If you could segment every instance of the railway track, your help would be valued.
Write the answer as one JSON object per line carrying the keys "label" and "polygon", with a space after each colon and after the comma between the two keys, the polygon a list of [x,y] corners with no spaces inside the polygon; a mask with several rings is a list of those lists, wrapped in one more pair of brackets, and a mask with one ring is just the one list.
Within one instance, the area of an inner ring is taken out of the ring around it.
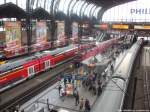
{"label": "railway track", "polygon": [[147,110],[150,110],[150,87],[149,89],[150,83],[150,76],[149,78],[148,73],[146,70],[144,74],[143,73],[144,81],[144,91],[145,95],[144,93],[145,99],[145,106]]}
{"label": "railway track", "polygon": [[14,109],[15,107],[24,103],[30,99],[35,96],[39,93],[47,88],[53,84],[57,81],[57,78],[56,78],[59,74],[60,73],[67,70],[69,68],[70,62],[70,61],[64,64],[54,68],[54,69],[49,70],[51,71],[46,71],[50,74],[52,74],[48,79],[42,82],[34,87],[29,89],[23,93],[19,95],[16,97],[15,97],[8,102],[3,103],[5,104],[0,105],[0,112],[4,112],[8,110],[10,112],[14,112]]}

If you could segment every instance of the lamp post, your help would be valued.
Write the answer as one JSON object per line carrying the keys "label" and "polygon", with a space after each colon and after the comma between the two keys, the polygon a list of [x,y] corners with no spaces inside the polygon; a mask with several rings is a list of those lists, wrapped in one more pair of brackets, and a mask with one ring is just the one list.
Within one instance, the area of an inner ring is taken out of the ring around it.
{"label": "lamp post", "polygon": [[26,21],[27,27],[26,25],[27,29],[27,40],[28,50],[28,54],[30,54],[31,46],[32,30],[32,26],[31,19],[31,9],[30,0],[27,0],[26,3],[27,17]]}

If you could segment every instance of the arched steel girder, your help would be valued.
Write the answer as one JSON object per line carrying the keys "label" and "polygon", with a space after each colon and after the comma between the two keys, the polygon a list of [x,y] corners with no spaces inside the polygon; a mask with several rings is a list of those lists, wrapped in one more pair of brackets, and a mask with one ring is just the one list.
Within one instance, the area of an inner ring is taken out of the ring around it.
{"label": "arched steel girder", "polygon": [[73,14],[75,15],[79,15],[77,14],[79,10],[80,9],[78,9],[82,3],[85,3],[82,1],[78,1],[75,6],[74,9],[75,7]]}
{"label": "arched steel girder", "polygon": [[73,0],[65,0],[63,7],[63,13],[67,16],[68,15],[68,11],[69,7]]}
{"label": "arched steel girder", "polygon": [[68,6],[67,12],[67,16],[70,17],[70,7],[73,3],[73,5],[77,2],[75,0],[71,0]]}
{"label": "arched steel girder", "polygon": [[[51,0],[50,10],[50,14],[53,15],[53,8],[54,2],[56,0]],[[53,16],[53,17],[54,17],[55,16]]]}
{"label": "arched steel girder", "polygon": [[97,17],[98,22],[101,22],[102,21],[102,17],[104,13],[107,9],[108,8],[102,8],[98,13],[98,19]]}
{"label": "arched steel girder", "polygon": [[83,6],[86,2],[84,1],[83,0],[80,6],[78,6],[77,15],[78,16],[81,18],[80,13]]}
{"label": "arched steel girder", "polygon": [[84,21],[85,13],[85,12],[90,4],[88,1],[85,6],[85,7],[82,8],[81,13],[81,17]]}
{"label": "arched steel girder", "polygon": [[53,7],[53,16],[55,17],[56,14],[58,9],[60,0],[54,0]]}
{"label": "arched steel girder", "polygon": [[46,0],[45,5],[45,10],[47,11],[52,15],[51,11],[51,7],[52,3],[53,0]]}
{"label": "arched steel girder", "polygon": [[80,15],[82,6],[87,2],[83,1],[79,0],[81,1],[76,2],[76,3],[73,9],[75,9],[72,13],[72,15],[73,19],[77,21],[81,21],[81,19],[82,19]]}
{"label": "arched steel girder", "polygon": [[44,0],[44,10],[46,6],[46,0]]}
{"label": "arched steel girder", "polygon": [[90,14],[90,20],[92,18],[95,10],[98,6],[94,6],[91,11]]}
{"label": "arched steel girder", "polygon": [[89,20],[91,16],[91,14],[92,12],[94,7],[96,6],[94,5],[93,5],[90,10],[88,16]]}
{"label": "arched steel girder", "polygon": [[101,9],[101,7],[97,7],[99,8],[95,9],[95,11],[93,15],[97,20],[98,14],[98,13]]}
{"label": "arched steel girder", "polygon": [[73,10],[77,2],[77,0],[75,0],[76,2],[75,1],[70,11],[70,15],[69,15],[72,21]]}
{"label": "arched steel girder", "polygon": [[84,21],[85,20],[89,20],[88,17],[89,9],[91,9],[92,5],[90,2],[89,4],[84,11],[83,16]]}
{"label": "arched steel girder", "polygon": [[[58,7],[58,8],[57,12],[63,12],[64,8],[64,4],[65,4],[67,0],[60,0]],[[62,9],[61,10],[61,8],[62,8]]]}
{"label": "arched steel girder", "polygon": [[93,12],[91,12],[90,20],[93,21],[95,20],[94,14],[96,9],[99,7],[97,6],[93,8]]}
{"label": "arched steel girder", "polygon": [[82,20],[83,19],[84,13],[84,12],[86,8],[89,4],[87,1],[83,6],[80,12],[80,16]]}

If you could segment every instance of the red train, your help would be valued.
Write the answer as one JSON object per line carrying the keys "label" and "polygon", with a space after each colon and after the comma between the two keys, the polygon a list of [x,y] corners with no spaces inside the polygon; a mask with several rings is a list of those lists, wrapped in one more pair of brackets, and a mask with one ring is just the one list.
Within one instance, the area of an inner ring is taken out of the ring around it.
{"label": "red train", "polygon": [[[90,44],[87,44],[89,45],[80,45],[79,47],[74,45],[71,45],[67,47],[61,48],[57,48],[56,50],[50,51],[44,51],[40,53],[38,53],[34,55],[33,56],[18,60],[19,61],[9,62],[5,64],[0,66],[0,92],[1,92],[29,78],[29,77],[33,77],[34,75],[38,75],[38,73],[39,73],[46,70],[50,68],[52,68],[58,65],[74,58],[79,49],[81,52],[84,48],[85,49],[89,48],[94,45]],[[109,45],[114,43],[114,39],[111,39],[107,44],[107,42],[104,44],[100,44],[100,46],[104,49],[106,48],[102,46],[106,46],[108,43]],[[90,50],[89,53],[90,55]]]}

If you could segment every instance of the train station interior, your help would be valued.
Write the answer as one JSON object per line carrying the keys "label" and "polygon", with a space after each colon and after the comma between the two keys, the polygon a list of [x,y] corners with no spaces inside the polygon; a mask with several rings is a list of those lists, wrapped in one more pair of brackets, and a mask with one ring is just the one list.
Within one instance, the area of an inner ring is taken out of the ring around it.
{"label": "train station interior", "polygon": [[0,0],[0,112],[150,112],[150,31],[150,0]]}

